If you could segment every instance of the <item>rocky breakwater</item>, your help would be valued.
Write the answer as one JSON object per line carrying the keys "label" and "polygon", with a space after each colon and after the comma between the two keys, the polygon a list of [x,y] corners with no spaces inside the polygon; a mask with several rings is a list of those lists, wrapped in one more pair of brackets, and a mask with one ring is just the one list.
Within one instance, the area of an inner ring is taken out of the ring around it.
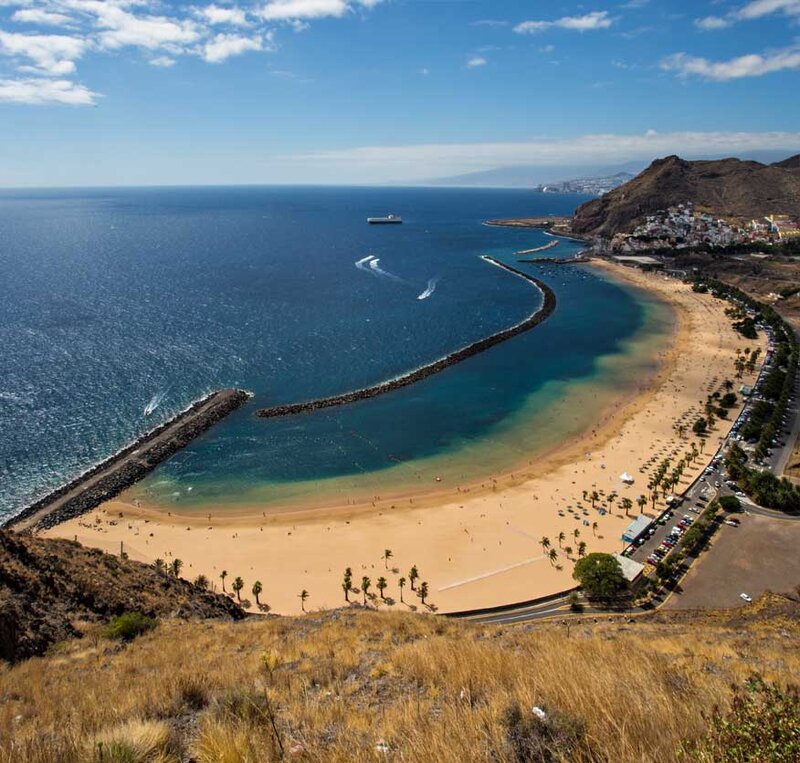
{"label": "rocky breakwater", "polygon": [[314,400],[259,409],[255,415],[265,418],[271,418],[297,414],[346,404],[378,396],[415,383],[489,349],[494,346],[535,327],[551,316],[556,307],[556,297],[551,288],[537,278],[488,256],[482,256],[483,260],[522,278],[534,286],[544,296],[541,306],[521,322],[461,348],[443,357],[421,367],[389,380],[368,387]]}
{"label": "rocky breakwater", "polygon": [[157,466],[206,431],[217,422],[246,403],[251,397],[250,393],[235,389],[225,389],[211,393],[163,424],[138,439],[117,453],[65,485],[27,507],[6,522],[6,526],[22,531],[48,528],[87,512],[115,496],[143,478]]}

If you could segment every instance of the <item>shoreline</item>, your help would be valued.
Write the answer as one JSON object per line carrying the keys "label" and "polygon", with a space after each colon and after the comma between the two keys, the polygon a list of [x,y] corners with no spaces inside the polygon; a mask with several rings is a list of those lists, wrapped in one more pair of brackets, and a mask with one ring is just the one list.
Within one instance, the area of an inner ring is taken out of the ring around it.
{"label": "shoreline", "polygon": [[[402,504],[396,497],[384,497],[374,505],[344,506],[275,513],[256,505],[220,514],[211,509],[191,514],[138,508],[118,499],[103,506],[92,519],[73,520],[47,533],[117,552],[122,542],[131,558],[149,562],[156,558],[182,558],[187,579],[201,573],[217,583],[222,569],[243,577],[247,587],[256,579],[270,581],[264,595],[275,611],[288,614],[300,612],[297,595],[303,587],[311,592],[310,608],[329,608],[344,604],[339,580],[346,565],[352,567],[355,577],[385,575],[389,580],[388,596],[396,596],[398,574],[417,564],[421,580],[430,581],[430,601],[441,611],[458,611],[535,598],[572,587],[571,570],[580,540],[590,551],[621,551],[620,534],[639,510],[626,515],[619,506],[622,496],[632,500],[642,493],[656,460],[684,452],[691,441],[676,434],[676,422],[690,422],[705,391],[733,372],[735,351],[743,342],[733,331],[720,303],[671,279],[632,271],[604,262],[591,264],[637,287],[652,291],[673,306],[669,339],[657,352],[658,368],[610,407],[602,405],[591,429],[542,455],[536,453],[536,463],[454,492],[452,485]],[[732,422],[721,422],[710,438],[708,453]],[[388,546],[399,566],[388,569],[381,555]],[[634,486],[623,485],[617,476],[625,470],[635,476]],[[703,465],[699,463],[688,469],[683,481],[693,481]],[[544,538],[556,552],[555,563],[545,553]],[[599,492],[599,501],[588,501],[585,490]]]}

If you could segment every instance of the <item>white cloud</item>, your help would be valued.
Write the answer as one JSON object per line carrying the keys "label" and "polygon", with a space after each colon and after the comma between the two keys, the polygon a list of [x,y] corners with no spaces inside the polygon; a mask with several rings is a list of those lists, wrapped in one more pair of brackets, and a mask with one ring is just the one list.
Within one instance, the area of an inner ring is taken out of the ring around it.
{"label": "white cloud", "polygon": [[87,44],[83,39],[64,35],[31,35],[15,33],[8,33],[0,30],[0,54],[11,57],[26,59],[32,61],[34,66],[25,68],[37,70],[41,73],[61,76],[72,73],[75,68],[74,61],[82,56]]}
{"label": "white cloud", "polygon": [[14,80],[0,79],[0,102],[11,102],[35,105],[50,104],[87,105],[94,105],[99,95],[91,91],[86,87],[67,80],[62,80],[31,78]]}
{"label": "white cloud", "polygon": [[25,23],[36,24],[44,26],[69,26],[72,20],[69,16],[62,13],[34,8],[26,8],[15,11],[12,16],[11,20],[18,23]]}
{"label": "white cloud", "polygon": [[647,160],[675,153],[688,156],[731,155],[758,150],[776,149],[791,152],[800,150],[800,132],[747,133],[743,132],[684,132],[662,133],[651,130],[637,135],[601,134],[559,139],[534,139],[526,142],[504,143],[429,144],[398,146],[372,146],[319,152],[282,158],[282,163],[291,167],[292,172],[306,172],[306,176],[341,176],[356,182],[410,181],[523,164],[546,166],[559,165],[611,164],[633,160]]}
{"label": "white cloud", "polygon": [[216,25],[226,25],[245,26],[248,24],[246,14],[242,9],[233,7],[222,7],[214,5],[210,5],[197,10],[197,14],[211,24]]}
{"label": "white cloud", "polygon": [[176,62],[175,59],[168,56],[160,56],[149,59],[149,63],[154,66],[161,68],[170,68],[175,65]]}
{"label": "white cloud", "polygon": [[260,17],[266,20],[277,21],[286,21],[333,17],[341,17],[351,8],[345,0],[272,0],[256,12]]}
{"label": "white cloud", "polygon": [[488,63],[487,59],[481,56],[474,56],[467,61],[465,65],[469,68],[478,68],[484,66]]}
{"label": "white cloud", "polygon": [[597,11],[580,16],[569,16],[550,21],[541,20],[535,21],[531,20],[515,25],[514,32],[521,34],[534,34],[552,28],[558,28],[575,31],[590,31],[609,28],[613,22],[607,11]]}
{"label": "white cloud", "polygon": [[239,55],[249,51],[257,51],[263,49],[263,41],[261,36],[249,37],[234,35],[219,34],[206,43],[203,50],[203,59],[210,63],[220,63],[233,56]]}
{"label": "white cloud", "polygon": [[724,61],[716,62],[682,53],[675,54],[665,59],[661,64],[662,69],[675,72],[684,77],[693,75],[716,81],[723,81],[760,76],[780,71],[800,68],[800,46],[761,54],[748,54]]}
{"label": "white cloud", "polygon": [[729,27],[732,23],[730,19],[714,16],[709,16],[704,18],[695,20],[695,25],[699,28],[705,31],[709,31],[721,29]]}

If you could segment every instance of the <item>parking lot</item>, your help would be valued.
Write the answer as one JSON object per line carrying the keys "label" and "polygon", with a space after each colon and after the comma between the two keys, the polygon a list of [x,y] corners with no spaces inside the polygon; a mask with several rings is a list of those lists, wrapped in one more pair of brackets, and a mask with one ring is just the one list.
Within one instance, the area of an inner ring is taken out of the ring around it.
{"label": "parking lot", "polygon": [[754,599],[766,591],[787,592],[800,585],[800,521],[755,515],[737,514],[741,522],[739,528],[722,524],[711,540],[709,547],[701,555],[682,581],[679,587],[667,600],[665,607],[675,609],[730,608],[744,606],[746,602],[739,596],[744,592]]}

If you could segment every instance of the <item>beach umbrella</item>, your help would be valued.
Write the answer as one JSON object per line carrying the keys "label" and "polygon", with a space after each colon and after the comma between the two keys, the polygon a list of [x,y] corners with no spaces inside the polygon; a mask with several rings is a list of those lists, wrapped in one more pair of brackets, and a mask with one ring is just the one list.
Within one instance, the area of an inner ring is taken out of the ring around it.
{"label": "beach umbrella", "polygon": [[622,472],[624,473],[619,476],[621,481],[629,484],[634,482],[634,478],[629,474],[626,472]]}

